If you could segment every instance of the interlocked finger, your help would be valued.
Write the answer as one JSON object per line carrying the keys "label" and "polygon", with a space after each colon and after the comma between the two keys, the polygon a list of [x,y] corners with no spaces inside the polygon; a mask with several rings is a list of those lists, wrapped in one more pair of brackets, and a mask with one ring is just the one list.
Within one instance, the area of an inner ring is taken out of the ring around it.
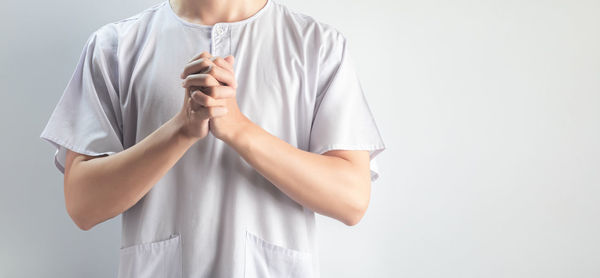
{"label": "interlocked finger", "polygon": [[216,86],[212,87],[205,87],[201,88],[201,91],[205,94],[215,99],[221,99],[235,97],[236,93],[235,89],[231,87],[227,86]]}
{"label": "interlocked finger", "polygon": [[211,74],[214,77],[220,82],[224,85],[229,86],[236,88],[237,86],[233,73],[213,63],[211,67],[206,71],[207,74]]}
{"label": "interlocked finger", "polygon": [[201,73],[199,74],[193,74],[189,75],[184,79],[182,83],[182,87],[188,88],[191,86],[205,87],[216,86],[220,85],[219,81],[214,77],[211,75],[207,73]]}
{"label": "interlocked finger", "polygon": [[188,75],[196,73],[205,73],[209,71],[214,64],[212,60],[216,57],[203,57],[205,58],[200,58],[189,63],[185,66],[184,70],[180,76],[182,78],[186,78]]}
{"label": "interlocked finger", "polygon": [[213,59],[212,61],[213,63],[224,68],[229,71],[229,72],[234,73],[234,70],[232,65],[223,58],[218,56]]}
{"label": "interlocked finger", "polygon": [[188,63],[201,58],[208,58],[213,56],[207,51],[204,51],[194,56]]}
{"label": "interlocked finger", "polygon": [[226,99],[216,99],[210,96],[199,90],[197,90],[192,92],[191,97],[195,102],[205,107],[221,106],[225,106],[226,104]]}
{"label": "interlocked finger", "polygon": [[219,106],[214,106],[216,107],[201,107],[196,110],[191,111],[192,115],[200,117],[202,119],[204,119],[218,117],[226,115],[228,111],[227,108]]}

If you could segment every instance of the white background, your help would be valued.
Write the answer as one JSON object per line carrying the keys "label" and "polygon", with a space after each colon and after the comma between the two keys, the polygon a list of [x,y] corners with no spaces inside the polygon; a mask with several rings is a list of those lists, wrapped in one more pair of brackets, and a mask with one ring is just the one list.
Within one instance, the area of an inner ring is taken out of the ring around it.
{"label": "white background", "polygon": [[[370,207],[363,221],[353,228],[324,217],[319,218],[322,277],[544,277],[600,277],[600,1],[431,1],[377,1],[279,0],[287,6],[336,27],[348,37],[361,82],[387,147],[378,157],[382,177],[374,184]],[[53,1],[3,1],[0,11],[0,76],[2,100],[0,124],[2,128],[0,166],[0,277],[116,277],[121,220],[119,216],[84,232],[77,228],[65,211],[61,175],[52,163],[53,148],[38,137],[63,91],[89,34],[105,23],[128,17],[159,1],[119,0],[92,1],[57,0]]]}

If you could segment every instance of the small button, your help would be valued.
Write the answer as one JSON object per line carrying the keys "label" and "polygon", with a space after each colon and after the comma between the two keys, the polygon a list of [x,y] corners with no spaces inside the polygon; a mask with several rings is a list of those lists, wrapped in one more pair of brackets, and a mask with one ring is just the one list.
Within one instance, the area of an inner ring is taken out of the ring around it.
{"label": "small button", "polygon": [[215,30],[218,35],[222,35],[223,34],[225,30],[224,29],[221,25],[219,25],[214,28],[216,28]]}

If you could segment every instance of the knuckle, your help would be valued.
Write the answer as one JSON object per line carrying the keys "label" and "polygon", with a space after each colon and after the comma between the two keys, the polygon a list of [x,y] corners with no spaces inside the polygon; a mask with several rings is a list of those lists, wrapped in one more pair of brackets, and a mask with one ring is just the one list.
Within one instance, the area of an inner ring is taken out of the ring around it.
{"label": "knuckle", "polygon": [[204,72],[208,74],[213,74],[215,70],[215,68],[212,64],[208,64],[210,65],[207,65],[205,70]]}
{"label": "knuckle", "polygon": [[224,60],[225,61],[222,57],[219,57],[215,58],[213,62],[216,64],[223,65]]}
{"label": "knuckle", "polygon": [[211,66],[210,65],[211,63],[209,59],[204,59],[204,58],[199,62],[199,66],[204,68],[205,67]]}
{"label": "knuckle", "polygon": [[192,58],[191,57],[190,62],[192,62],[201,58],[205,57],[209,57],[211,55],[206,51],[202,51],[202,52],[196,55]]}
{"label": "knuckle", "polygon": [[201,52],[198,56],[198,58],[201,58],[209,56],[209,53],[206,51]]}
{"label": "knuckle", "polygon": [[189,64],[184,67],[183,74],[187,75],[190,71],[190,67],[191,65]]}
{"label": "knuckle", "polygon": [[219,85],[218,79],[217,81],[212,75],[206,75],[207,83],[210,86],[215,86]]}
{"label": "knuckle", "polygon": [[210,97],[215,98],[219,97],[218,96],[218,87],[208,87],[210,88],[207,93]]}

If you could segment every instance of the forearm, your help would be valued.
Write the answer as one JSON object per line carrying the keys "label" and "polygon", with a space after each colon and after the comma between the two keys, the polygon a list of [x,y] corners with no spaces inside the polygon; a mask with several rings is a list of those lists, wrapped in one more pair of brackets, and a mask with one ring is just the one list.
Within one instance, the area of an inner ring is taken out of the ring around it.
{"label": "forearm", "polygon": [[337,219],[348,225],[356,224],[364,213],[369,200],[370,186],[364,186],[365,182],[370,185],[370,181],[359,167],[342,158],[308,152],[297,148],[269,133],[256,124],[249,123],[244,129],[230,138],[225,139],[226,143],[236,150],[251,166],[288,196],[302,205],[314,211]]}
{"label": "forearm", "polygon": [[87,230],[95,225],[118,215],[138,202],[167,172],[196,140],[180,134],[181,119],[175,116],[141,141],[129,148],[113,155],[81,161],[73,162],[69,176],[65,175],[65,196],[68,211],[71,216],[81,228]]}

